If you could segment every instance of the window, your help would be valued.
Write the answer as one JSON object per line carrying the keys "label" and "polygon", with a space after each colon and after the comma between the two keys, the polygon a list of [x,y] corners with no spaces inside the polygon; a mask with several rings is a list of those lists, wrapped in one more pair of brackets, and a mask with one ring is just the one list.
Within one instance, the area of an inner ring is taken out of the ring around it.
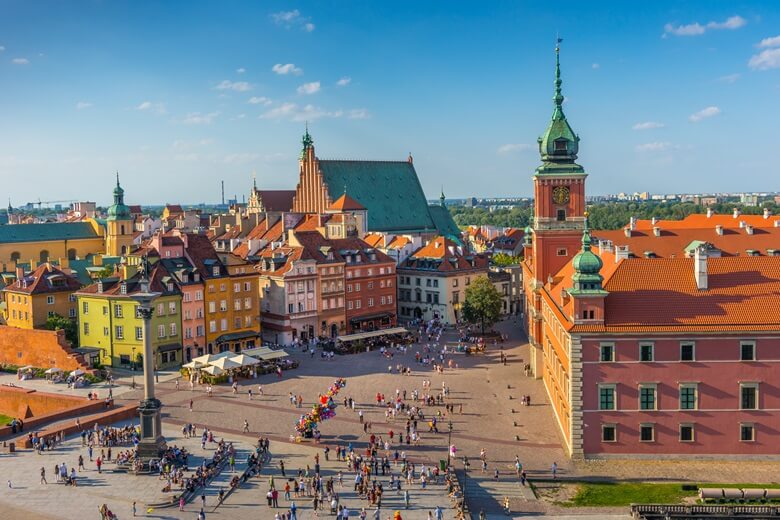
{"label": "window", "polygon": [[135,327],[135,339],[139,341],[143,339],[143,331],[142,327]]}
{"label": "window", "polygon": [[125,365],[129,365],[130,363],[130,356],[125,354],[121,354],[120,357],[120,364]]}
{"label": "window", "polygon": [[616,390],[615,385],[599,385],[599,410],[616,410],[615,395]]}
{"label": "window", "polygon": [[602,442],[616,442],[616,425],[612,424],[602,424]]}
{"label": "window", "polygon": [[615,353],[614,346],[613,344],[600,344],[600,362],[613,362]]}
{"label": "window", "polygon": [[241,324],[242,322],[241,317],[235,317],[234,320],[234,328],[238,329],[241,328]]}
{"label": "window", "polygon": [[169,314],[175,314],[177,311],[177,307],[176,302],[169,302]]}
{"label": "window", "polygon": [[227,301],[225,300],[221,300],[220,303],[220,311],[222,312],[226,312],[227,310]]}
{"label": "window", "polygon": [[221,283],[219,287],[220,292],[224,292],[226,289],[226,285],[225,283]]}
{"label": "window", "polygon": [[228,328],[227,319],[223,318],[220,322],[220,330],[222,331],[226,331]]}
{"label": "window", "polygon": [[679,438],[680,442],[694,442],[694,428],[693,424],[680,424],[679,431]]}
{"label": "window", "polygon": [[233,287],[233,291],[236,293],[240,292],[241,286],[242,285],[238,282],[234,282]]}
{"label": "window", "polygon": [[205,331],[204,330],[204,326],[200,325],[196,326],[196,335],[197,337],[201,337],[204,336]]}
{"label": "window", "polygon": [[184,333],[185,339],[192,339],[192,329],[191,327],[187,327],[186,329],[185,327],[185,335]]}
{"label": "window", "polygon": [[248,291],[247,292],[251,290],[251,282],[244,282],[244,291]]}
{"label": "window", "polygon": [[347,292],[350,293],[352,292],[352,284],[347,284]]}
{"label": "window", "polygon": [[203,300],[203,292],[200,290],[196,290],[195,295],[195,299],[196,301],[200,301]]}
{"label": "window", "polygon": [[248,297],[244,299],[244,308],[247,309],[247,310],[252,308],[252,299]]}
{"label": "window", "polygon": [[116,318],[122,318],[123,316],[123,310],[122,306],[117,304],[117,305],[114,306],[114,314]]}
{"label": "window", "polygon": [[124,339],[123,326],[119,325],[118,325],[116,326],[115,327],[115,338],[118,339]]}
{"label": "window", "polygon": [[567,256],[567,249],[565,248],[557,248],[556,251],[556,255],[559,256]]}
{"label": "window", "polygon": [[169,326],[169,336],[173,336],[172,337],[177,335],[177,324],[175,323],[170,323]]}
{"label": "window", "polygon": [[347,304],[347,309],[349,310],[353,310],[353,301],[348,301]]}
{"label": "window", "polygon": [[252,316],[248,315],[246,316],[245,317],[245,327],[251,327],[252,323]]}
{"label": "window", "polygon": [[164,324],[160,324],[159,326],[158,324],[158,338],[164,338],[166,333],[165,326]]}
{"label": "window", "polygon": [[109,334],[109,328],[107,327],[103,327],[103,336],[108,336]]}
{"label": "window", "polygon": [[355,290],[356,292],[360,292],[361,288],[361,287],[360,283],[356,283],[355,286]]}
{"label": "window", "polygon": [[387,302],[388,304],[392,304],[393,302],[393,296],[389,295],[388,297],[387,295]]}
{"label": "window", "polygon": [[374,299],[375,298],[371,297],[369,298],[368,299],[368,307],[373,307],[374,305]]}
{"label": "window", "polygon": [[216,320],[210,320],[209,325],[209,331],[212,333],[216,332],[217,330]]}
{"label": "window", "polygon": [[70,302],[76,302],[77,300],[76,295],[72,293],[72,294],[69,295],[68,300]]}
{"label": "window", "polygon": [[698,405],[697,400],[697,384],[681,384],[679,390],[679,408],[682,410],[696,410]]}
{"label": "window", "polygon": [[566,211],[563,209],[558,209],[557,212],[556,220],[559,221],[565,221],[566,219]]}
{"label": "window", "polygon": [[755,342],[751,341],[741,341],[740,344],[740,360],[745,361],[756,361]]}
{"label": "window", "polygon": [[191,297],[191,293],[186,292],[184,293],[183,294],[183,302],[187,303],[192,301]]}
{"label": "window", "polygon": [[74,308],[70,308],[69,311],[69,317],[72,318],[76,318],[76,309]]}
{"label": "window", "polygon": [[656,410],[656,385],[652,385],[640,385],[639,390],[640,410]]}
{"label": "window", "polygon": [[237,299],[234,300],[234,311],[240,311],[241,309],[241,300],[237,298]]}
{"label": "window", "polygon": [[83,303],[82,301],[82,314],[88,314],[89,307],[88,302],[84,301]]}
{"label": "window", "polygon": [[680,343],[680,361],[695,361],[695,346],[693,342]]}
{"label": "window", "polygon": [[645,362],[654,362],[654,344],[650,343],[641,343],[639,347],[640,351],[640,361]]}
{"label": "window", "polygon": [[380,305],[385,305],[386,303],[386,298],[385,296],[381,296],[380,299]]}
{"label": "window", "polygon": [[55,303],[55,299],[54,296],[50,296],[52,295],[48,296],[47,297],[47,304],[51,305]]}
{"label": "window", "polygon": [[357,309],[361,309],[362,303],[362,301],[358,299],[355,303],[355,308]]}
{"label": "window", "polygon": [[372,282],[367,282],[367,288],[368,290],[372,290],[374,287],[374,283]]}
{"label": "window", "polygon": [[654,431],[655,429],[653,424],[640,424],[640,442],[654,442]]}
{"label": "window", "polygon": [[164,305],[165,304],[161,303],[157,305],[157,315],[159,316],[163,316],[164,314]]}
{"label": "window", "polygon": [[740,409],[747,410],[753,410],[758,409],[758,383],[740,383]]}
{"label": "window", "polygon": [[458,287],[458,279],[457,278],[453,279],[453,281],[452,286],[454,287]]}
{"label": "window", "polygon": [[288,303],[288,313],[293,313],[294,311],[294,306],[291,302],[289,305]]}
{"label": "window", "polygon": [[740,423],[740,441],[745,442],[751,442],[755,441],[755,426],[751,423]]}
{"label": "window", "polygon": [[89,324],[88,322],[84,322],[83,327],[83,331],[84,335],[89,335],[89,331],[90,329]]}
{"label": "window", "polygon": [[211,301],[210,303],[209,301],[209,313],[212,313],[216,312],[216,306],[215,302]]}

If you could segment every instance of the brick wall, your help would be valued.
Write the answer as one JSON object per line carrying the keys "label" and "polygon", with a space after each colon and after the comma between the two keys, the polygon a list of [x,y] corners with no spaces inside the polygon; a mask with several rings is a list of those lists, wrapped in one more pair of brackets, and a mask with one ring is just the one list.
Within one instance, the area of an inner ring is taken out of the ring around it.
{"label": "brick wall", "polygon": [[6,326],[0,326],[0,364],[9,364],[21,366],[30,365],[41,368],[49,368],[55,366],[66,371],[71,371],[79,368],[84,369],[89,369],[82,356],[71,349],[62,330],[56,331],[23,329]]}

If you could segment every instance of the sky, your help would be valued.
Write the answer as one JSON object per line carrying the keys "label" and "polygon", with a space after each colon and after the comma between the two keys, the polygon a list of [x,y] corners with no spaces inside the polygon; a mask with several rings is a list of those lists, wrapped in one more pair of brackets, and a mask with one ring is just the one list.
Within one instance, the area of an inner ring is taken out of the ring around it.
{"label": "sky", "polygon": [[775,155],[780,104],[780,6],[774,1],[598,2],[323,1],[315,2],[84,1],[66,2],[0,0],[0,200],[18,205],[31,201],[86,200],[109,203],[117,170],[130,204],[219,202],[221,179],[228,197],[248,195],[254,174],[263,189],[293,189],[297,181],[300,141],[306,120],[321,159],[404,160],[410,152],[427,197],[435,199],[443,187],[446,197],[528,196],[533,193],[532,175],[540,160],[536,143],[551,116],[556,35],[560,35],[565,114],[581,139],[579,161],[588,173],[588,195],[642,191],[666,193],[780,190],[780,173]]}

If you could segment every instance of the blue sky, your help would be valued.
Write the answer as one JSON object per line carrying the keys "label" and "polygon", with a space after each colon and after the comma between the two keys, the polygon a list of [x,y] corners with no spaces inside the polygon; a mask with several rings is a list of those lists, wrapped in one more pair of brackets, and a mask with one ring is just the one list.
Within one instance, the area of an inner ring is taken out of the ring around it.
{"label": "blue sky", "polygon": [[220,180],[225,179],[227,195],[247,193],[255,170],[258,184],[271,190],[296,186],[301,133],[307,119],[320,158],[404,159],[410,151],[428,197],[435,198],[442,184],[448,197],[530,195],[537,159],[536,138],[544,131],[552,110],[555,34],[563,37],[561,56],[567,117],[580,137],[580,162],[588,169],[588,193],[780,190],[775,154],[780,104],[780,9],[775,2],[433,2],[161,2],[35,2],[0,1],[0,189],[17,205],[32,200],[109,200],[115,171],[119,169],[129,202],[148,203],[218,201]]}

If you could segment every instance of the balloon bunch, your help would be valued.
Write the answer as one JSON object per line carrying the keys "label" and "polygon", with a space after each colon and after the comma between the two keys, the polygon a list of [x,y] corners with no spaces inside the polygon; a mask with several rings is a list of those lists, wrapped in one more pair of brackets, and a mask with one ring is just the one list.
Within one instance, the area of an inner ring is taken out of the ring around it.
{"label": "balloon bunch", "polygon": [[330,387],[326,393],[318,395],[318,401],[312,408],[310,412],[300,417],[295,427],[298,434],[308,437],[311,436],[318,423],[335,416],[335,403],[333,399],[346,384],[346,379],[339,377]]}

